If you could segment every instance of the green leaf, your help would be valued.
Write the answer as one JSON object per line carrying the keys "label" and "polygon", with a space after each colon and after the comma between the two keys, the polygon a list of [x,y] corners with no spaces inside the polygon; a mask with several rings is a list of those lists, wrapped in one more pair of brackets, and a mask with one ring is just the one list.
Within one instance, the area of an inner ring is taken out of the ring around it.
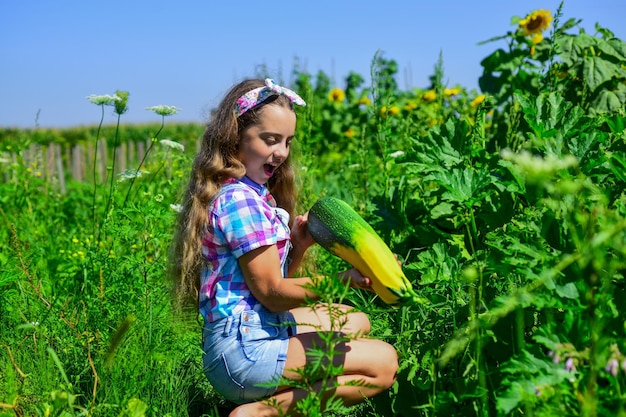
{"label": "green leaf", "polygon": [[616,74],[615,69],[613,64],[600,57],[587,55],[583,59],[583,73],[582,73],[584,81],[589,87],[593,93],[599,86],[608,81]]}
{"label": "green leaf", "polygon": [[459,268],[459,264],[458,260],[460,253],[458,248],[441,243],[435,243],[432,247],[418,256],[418,261],[410,264],[411,268],[415,268],[422,271],[420,282],[421,285],[426,285],[441,281],[448,281],[452,279],[458,274]]}
{"label": "green leaf", "polygon": [[[442,170],[446,170],[463,162],[463,154],[460,150],[467,146],[467,129],[458,129],[455,123],[451,119],[444,125],[433,128],[426,138],[420,138],[414,140],[416,151],[414,156],[419,162],[423,163],[422,172]],[[464,137],[465,140],[459,139]],[[456,123],[464,123],[460,121]]]}
{"label": "green leaf", "polygon": [[556,291],[559,296],[563,298],[573,299],[577,299],[581,296],[580,295],[577,288],[574,283],[567,283],[567,284],[560,286],[562,285],[557,285],[556,287]]}
{"label": "green leaf", "polygon": [[613,38],[606,41],[598,41],[597,48],[605,55],[607,55],[613,58],[619,62],[623,62],[626,61],[626,43],[622,40],[617,38]]}
{"label": "green leaf", "polygon": [[531,101],[529,97],[520,90],[516,90],[514,93],[515,102],[516,100],[519,104],[524,114],[529,115],[536,115],[536,108],[534,102]]}
{"label": "green leaf", "polygon": [[468,168],[462,169],[454,169],[445,173],[440,171],[431,173],[426,179],[436,181],[448,191],[441,197],[449,201],[461,203],[470,208],[477,201],[483,199],[488,193],[481,191],[493,182],[488,172],[484,171],[478,171]]}
{"label": "green leaf", "polygon": [[568,66],[572,66],[577,65],[585,54],[585,50],[596,45],[596,38],[584,33],[577,35],[567,35],[556,37],[557,48],[560,56]]}
{"label": "green leaf", "polygon": [[453,205],[447,202],[442,202],[434,207],[431,211],[431,217],[437,219],[435,218],[447,217],[453,214]]}
{"label": "green leaf", "polygon": [[570,35],[562,36],[556,38],[557,49],[560,53],[558,54],[568,67],[573,65],[576,59],[574,55],[575,47],[574,42],[576,38]]}
{"label": "green leaf", "polygon": [[572,28],[581,23],[582,19],[570,18],[560,26],[557,30],[557,35],[561,35],[557,37],[557,39],[562,36],[564,32]]}
{"label": "green leaf", "polygon": [[484,70],[489,72],[496,71],[500,64],[504,61],[508,60],[508,53],[502,49],[498,49],[482,60],[480,64],[483,66]]}
{"label": "green leaf", "polygon": [[595,151],[600,143],[604,140],[605,133],[595,131],[597,132],[585,133],[572,137],[567,144],[569,152],[576,156],[582,165],[587,162],[587,160],[598,153],[593,151]]}
{"label": "green leaf", "polygon": [[144,402],[139,399],[135,398],[131,398],[128,402],[127,411],[127,417],[144,417],[147,410],[147,406]]}
{"label": "green leaf", "polygon": [[510,413],[514,409],[515,409],[522,400],[524,391],[521,384],[516,382],[513,382],[505,393],[501,395],[498,395],[496,403],[498,410],[503,412],[506,414]]}
{"label": "green leaf", "polygon": [[493,73],[485,71],[479,78],[479,87],[484,93],[488,93],[496,96],[500,95],[504,95],[503,91],[506,91],[510,84],[511,73],[508,71],[503,71],[499,76],[495,76]]}
{"label": "green leaf", "polygon": [[610,129],[612,133],[616,134],[620,133],[621,134],[626,128],[626,117],[618,115],[619,114],[615,114],[605,120]]}
{"label": "green leaf", "polygon": [[615,153],[611,155],[609,161],[609,165],[612,172],[620,181],[626,181],[626,155]]}
{"label": "green leaf", "polygon": [[561,130],[566,137],[570,137],[577,136],[578,132],[576,127],[583,118],[585,114],[584,110],[580,106],[575,106],[560,122],[562,123],[562,128]]}
{"label": "green leaf", "polygon": [[505,35],[496,36],[483,41],[478,42],[477,45],[483,45],[487,43],[489,43],[497,41],[504,39],[508,39],[510,37],[511,33],[510,32]]}
{"label": "green leaf", "polygon": [[615,90],[601,90],[591,104],[593,113],[610,113],[619,111],[626,102],[626,86],[622,84],[619,84]]}

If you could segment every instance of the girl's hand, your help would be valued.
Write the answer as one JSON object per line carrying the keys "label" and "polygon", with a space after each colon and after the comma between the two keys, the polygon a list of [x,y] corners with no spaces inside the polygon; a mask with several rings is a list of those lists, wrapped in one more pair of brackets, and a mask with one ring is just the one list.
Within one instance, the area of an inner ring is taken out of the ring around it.
{"label": "girl's hand", "polygon": [[[363,276],[357,269],[353,268],[343,272],[339,273],[339,278],[345,282],[346,280],[350,280],[350,286],[354,288],[358,288],[366,290],[373,290],[371,286],[372,284],[371,278]],[[398,258],[398,254],[394,254],[397,262],[401,267],[401,262]]]}
{"label": "girl's hand", "polygon": [[299,215],[295,217],[293,224],[291,228],[291,241],[294,247],[296,247],[303,251],[303,252],[315,243],[315,241],[310,233],[309,233],[307,225],[308,225],[308,212],[303,215]]}
{"label": "girl's hand", "polygon": [[349,280],[350,287],[354,288],[358,288],[366,290],[372,290],[371,285],[371,280],[369,277],[365,277],[356,269],[353,268],[346,271],[339,273],[339,278],[345,281]]}

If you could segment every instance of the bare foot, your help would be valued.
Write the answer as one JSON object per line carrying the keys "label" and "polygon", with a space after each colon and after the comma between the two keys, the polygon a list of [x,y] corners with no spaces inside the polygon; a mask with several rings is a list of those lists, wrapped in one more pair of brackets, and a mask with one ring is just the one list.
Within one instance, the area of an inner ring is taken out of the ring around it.
{"label": "bare foot", "polygon": [[258,401],[260,402],[255,402],[241,405],[234,409],[229,415],[229,417],[272,417],[279,416],[278,410],[264,402]]}

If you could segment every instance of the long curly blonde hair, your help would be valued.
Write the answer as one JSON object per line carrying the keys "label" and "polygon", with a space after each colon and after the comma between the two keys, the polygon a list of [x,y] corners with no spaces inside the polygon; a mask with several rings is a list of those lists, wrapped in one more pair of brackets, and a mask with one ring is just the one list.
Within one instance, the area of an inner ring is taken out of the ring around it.
{"label": "long curly blonde hair", "polygon": [[[224,181],[230,178],[242,178],[247,171],[237,155],[242,132],[251,125],[258,124],[264,107],[272,105],[283,106],[293,110],[291,101],[287,97],[280,95],[272,96],[237,118],[234,111],[238,98],[251,90],[265,85],[264,81],[259,79],[244,80],[230,89],[212,115],[203,135],[201,148],[195,158],[188,183],[183,195],[182,207],[177,222],[170,258],[170,275],[173,281],[173,288],[175,303],[178,307],[197,307],[200,284],[200,271],[205,262],[202,252],[202,240],[208,221],[208,205],[220,190]],[[295,204],[295,187],[294,172],[288,157],[280,166],[268,182],[269,189],[276,200],[278,206],[288,211],[293,219]]]}

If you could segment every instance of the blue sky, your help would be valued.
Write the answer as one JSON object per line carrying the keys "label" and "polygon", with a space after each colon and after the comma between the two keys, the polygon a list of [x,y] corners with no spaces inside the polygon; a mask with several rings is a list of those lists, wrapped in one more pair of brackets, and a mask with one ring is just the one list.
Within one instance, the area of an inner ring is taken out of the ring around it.
{"label": "blue sky", "polygon": [[[266,66],[275,77],[290,81],[295,61],[302,70],[314,74],[322,70],[341,88],[350,70],[369,78],[371,60],[379,49],[387,59],[394,59],[399,65],[398,81],[401,88],[426,87],[441,51],[443,55],[445,79],[449,85],[459,84],[467,88],[477,88],[481,72],[480,61],[498,47],[498,43],[477,45],[481,41],[503,34],[512,29],[511,18],[542,8],[555,12],[561,0],[389,0],[368,3],[362,0],[264,1],[181,0],[177,1],[112,0],[102,1],[1,0],[0,5],[0,95],[0,127],[57,127],[98,124],[101,110],[86,99],[89,94],[112,94],[118,89],[130,91],[129,111],[121,118],[124,123],[160,122],[160,117],[144,108],[161,104],[177,106],[183,110],[167,121],[204,122],[209,111],[232,84],[247,76],[254,76],[257,66]],[[621,39],[626,39],[626,0],[565,0],[563,20],[573,17],[583,20],[582,26],[592,34],[596,22],[611,30]],[[114,116],[107,110],[104,123],[114,123]]]}

